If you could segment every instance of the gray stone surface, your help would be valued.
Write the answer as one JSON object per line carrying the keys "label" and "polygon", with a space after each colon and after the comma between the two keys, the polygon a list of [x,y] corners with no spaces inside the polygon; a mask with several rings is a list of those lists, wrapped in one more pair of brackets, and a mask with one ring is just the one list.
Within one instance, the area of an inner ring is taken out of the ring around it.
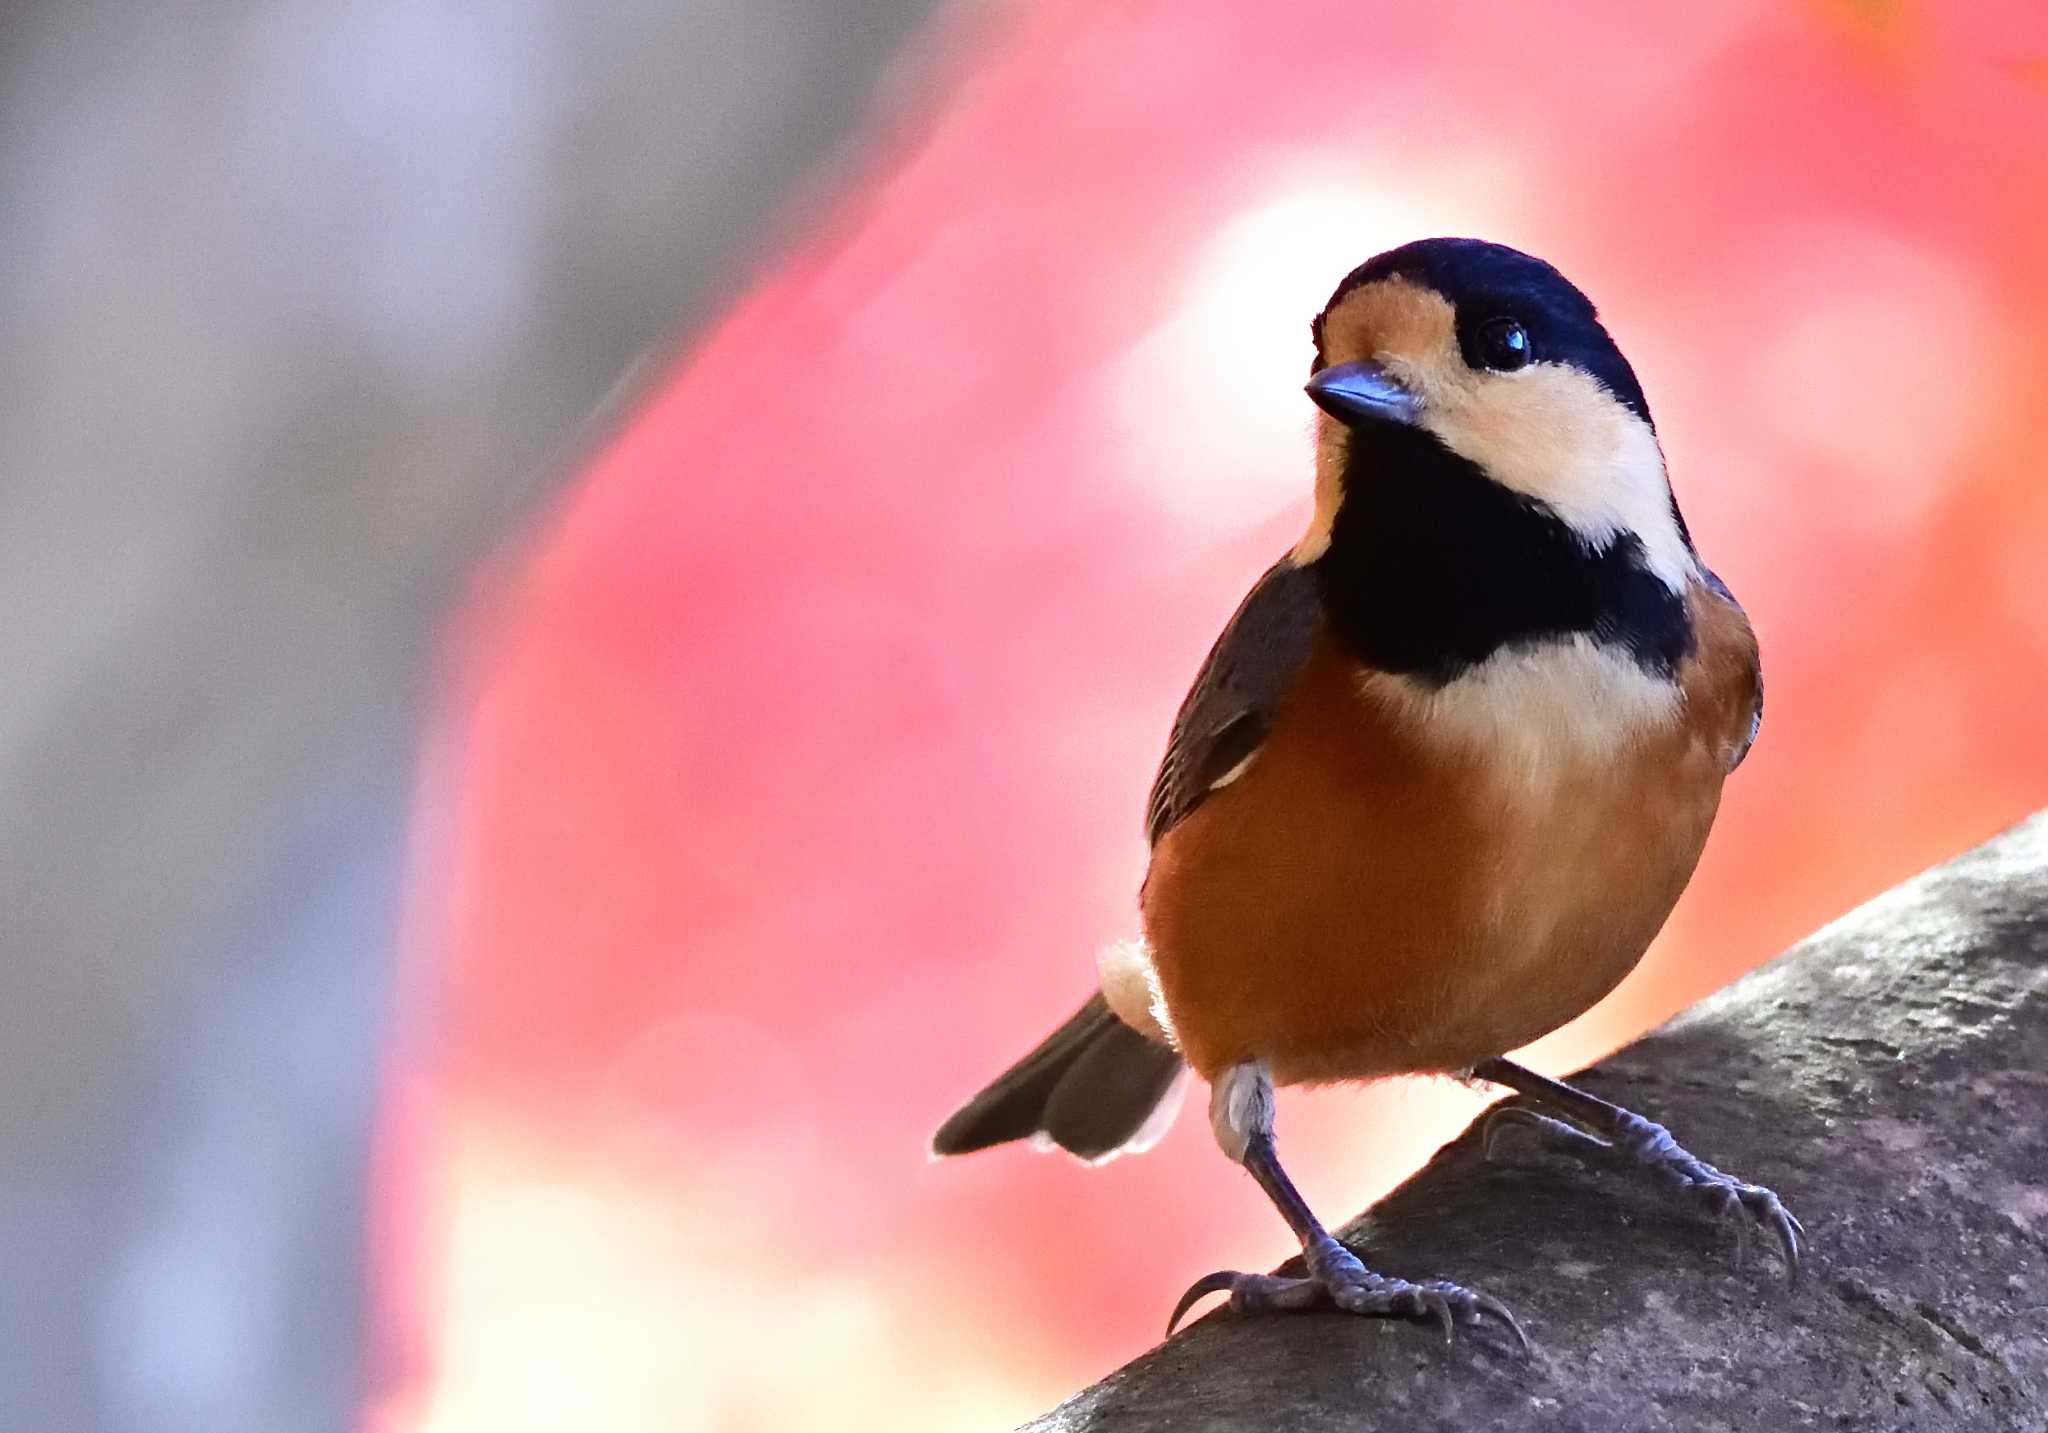
{"label": "gray stone surface", "polygon": [[1778,1190],[1809,1229],[1806,1276],[1791,1288],[1761,1240],[1739,1261],[1737,1239],[1638,1176],[1591,1166],[1512,1135],[1485,1161],[1472,1128],[1342,1234],[1385,1272],[1456,1279],[1498,1296],[1518,1313],[1538,1349],[1525,1359],[1491,1336],[1463,1333],[1452,1351],[1421,1326],[1320,1314],[1245,1319],[1218,1311],[1030,1426],[1041,1433],[1148,1429],[1659,1430],[1992,1430],[2048,1428],[2048,812],[1880,897],[1583,1075],[1585,1088],[1665,1122],[1700,1156]]}

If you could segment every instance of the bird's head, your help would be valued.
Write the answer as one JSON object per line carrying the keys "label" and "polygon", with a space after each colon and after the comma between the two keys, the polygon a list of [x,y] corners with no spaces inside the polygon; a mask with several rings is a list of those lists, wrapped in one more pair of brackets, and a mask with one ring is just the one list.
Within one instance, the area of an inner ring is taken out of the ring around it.
{"label": "bird's head", "polygon": [[1557,519],[1592,552],[1630,543],[1634,562],[1676,592],[1693,568],[1691,545],[1673,501],[1651,415],[1636,376],[1584,295],[1548,263],[1505,246],[1469,239],[1428,239],[1385,252],[1348,274],[1312,325],[1316,351],[1308,392],[1319,407],[1315,520],[1295,551],[1298,562],[1314,562],[1329,550],[1349,498],[1391,476],[1417,490],[1374,513],[1377,525],[1430,506],[1429,484],[1440,476],[1448,486],[1475,476]]}

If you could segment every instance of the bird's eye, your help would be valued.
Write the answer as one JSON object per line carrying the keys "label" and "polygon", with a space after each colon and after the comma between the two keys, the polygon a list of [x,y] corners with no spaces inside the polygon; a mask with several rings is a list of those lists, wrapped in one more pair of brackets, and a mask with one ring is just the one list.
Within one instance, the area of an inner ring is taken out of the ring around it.
{"label": "bird's eye", "polygon": [[1525,366],[1532,357],[1529,335],[1522,324],[1512,318],[1495,318],[1487,322],[1478,332],[1477,357],[1484,368],[1502,371],[1513,371]]}

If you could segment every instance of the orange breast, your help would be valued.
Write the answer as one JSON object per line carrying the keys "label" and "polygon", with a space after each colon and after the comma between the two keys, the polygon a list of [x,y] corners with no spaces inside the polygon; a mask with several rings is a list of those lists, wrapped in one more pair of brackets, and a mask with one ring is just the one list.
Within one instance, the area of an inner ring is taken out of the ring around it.
{"label": "orange breast", "polygon": [[[1692,595],[1701,645],[1679,675],[1683,697],[1613,740],[1559,724],[1554,687],[1606,669],[1562,655],[1555,673],[1534,656],[1522,676],[1480,696],[1483,721],[1454,706],[1434,715],[1321,639],[1251,768],[1205,801],[1156,845],[1140,905],[1162,996],[1185,1055],[1207,1077],[1245,1058],[1264,1058],[1280,1083],[1368,1078],[1398,1072],[1456,1070],[1527,1043],[1584,1011],[1632,969],[1688,882],[1711,824],[1730,753],[1749,723],[1756,651],[1742,614],[1702,588]],[[1597,728],[1604,693],[1586,690],[1580,709]]]}

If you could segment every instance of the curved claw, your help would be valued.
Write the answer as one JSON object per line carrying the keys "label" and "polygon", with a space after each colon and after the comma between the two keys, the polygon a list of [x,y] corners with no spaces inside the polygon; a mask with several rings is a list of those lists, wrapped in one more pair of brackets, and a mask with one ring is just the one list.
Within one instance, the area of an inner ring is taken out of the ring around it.
{"label": "curved claw", "polygon": [[[1488,1316],[1501,1322],[1515,1338],[1519,1351],[1526,1353],[1532,1348],[1527,1334],[1513,1314],[1504,1304],[1489,1295],[1454,1284],[1435,1282],[1423,1287],[1437,1298],[1461,1321],[1475,1325]],[[1446,1327],[1447,1341],[1450,1330]]]}
{"label": "curved claw", "polygon": [[1780,1201],[1774,1209],[1774,1228],[1787,1252],[1788,1261],[1791,1265],[1796,1279],[1807,1236],[1802,1223]]}
{"label": "curved claw", "polygon": [[1796,1281],[1804,1247],[1804,1228],[1772,1189],[1735,1178],[1680,1150],[1675,1157],[1656,1157],[1652,1165],[1674,1183],[1708,1202],[1715,1217],[1725,1220],[1733,1216],[1739,1244],[1738,1261],[1746,1260],[1751,1230],[1758,1225],[1768,1230],[1784,1258],[1792,1278]]}
{"label": "curved claw", "polygon": [[1224,1270],[1211,1273],[1195,1281],[1181,1297],[1171,1314],[1165,1336],[1171,1337],[1181,1320],[1192,1306],[1211,1293],[1222,1292],[1234,1292],[1238,1282],[1244,1276],[1235,1271]]}
{"label": "curved claw", "polygon": [[1514,1336],[1520,1353],[1527,1354],[1532,1351],[1532,1343],[1522,1326],[1510,1310],[1496,1301],[1488,1299],[1486,1311],[1503,1323]]}
{"label": "curved claw", "polygon": [[1625,1110],[1611,1110],[1611,1124],[1597,1134],[1573,1122],[1543,1114],[1522,1105],[1495,1106],[1481,1126],[1482,1155],[1490,1159],[1501,1130],[1517,1126],[1533,1129],[1647,1168],[1662,1181],[1704,1201],[1717,1219],[1734,1218],[1738,1242],[1737,1263],[1746,1263],[1752,1228],[1759,1225],[1768,1230],[1785,1259],[1791,1280],[1797,1284],[1806,1232],[1773,1190],[1732,1177],[1686,1151],[1663,1125]]}
{"label": "curved claw", "polygon": [[1738,1262],[1746,1257],[1752,1228],[1760,1226],[1769,1231],[1785,1260],[1791,1281],[1798,1282],[1805,1241],[1805,1229],[1772,1189],[1739,1180],[1679,1150],[1676,1158],[1664,1158],[1652,1167],[1668,1170],[1678,1184],[1709,1201],[1716,1216],[1724,1219],[1733,1216],[1739,1242]]}
{"label": "curved claw", "polygon": [[1745,1185],[1738,1194],[1737,1202],[1743,1213],[1750,1217],[1737,1226],[1745,1229],[1751,1221],[1763,1225],[1774,1238],[1785,1259],[1790,1280],[1796,1285],[1801,1271],[1804,1229],[1797,1219],[1783,1204],[1775,1192],[1761,1186]]}
{"label": "curved claw", "polygon": [[1749,1264],[1752,1235],[1748,1211],[1739,1194],[1725,1186],[1713,1188],[1712,1196],[1714,1218],[1725,1224],[1732,1224],[1735,1232],[1736,1244],[1735,1263],[1738,1268],[1746,1268]]}
{"label": "curved claw", "polygon": [[1436,1290],[1424,1290],[1418,1296],[1418,1301],[1425,1317],[1433,1319],[1440,1327],[1446,1349],[1452,1347],[1455,1341],[1455,1318],[1450,1301]]}
{"label": "curved claw", "polygon": [[1683,1187],[1707,1201],[1715,1218],[1734,1225],[1738,1245],[1736,1259],[1738,1265],[1747,1263],[1753,1232],[1759,1226],[1767,1230],[1784,1259],[1791,1284],[1798,1284],[1804,1251],[1804,1228],[1773,1190],[1734,1179],[1704,1164],[1689,1171]]}

